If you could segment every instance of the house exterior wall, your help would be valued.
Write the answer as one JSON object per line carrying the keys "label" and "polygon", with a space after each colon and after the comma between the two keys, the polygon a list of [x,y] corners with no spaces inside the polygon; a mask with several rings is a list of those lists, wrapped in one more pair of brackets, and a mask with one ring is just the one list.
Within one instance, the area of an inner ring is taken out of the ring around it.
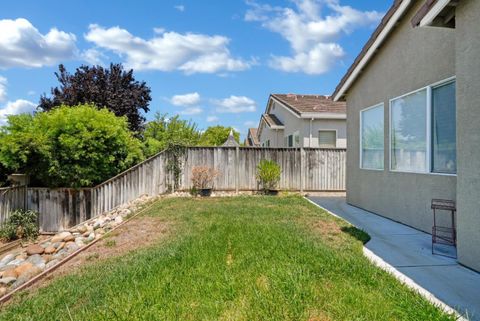
{"label": "house exterior wall", "polygon": [[346,120],[322,119],[317,119],[312,121],[312,140],[310,144],[310,120],[304,120],[303,132],[304,142],[304,147],[319,148],[319,130],[335,130],[337,133],[336,148],[346,148],[347,137],[346,126]]}
{"label": "house exterior wall", "polygon": [[[280,121],[284,124],[285,129],[276,131],[265,126],[265,124],[259,139],[260,145],[270,139],[270,147],[287,147],[284,142],[286,137],[295,133],[298,132],[300,136],[300,147],[318,147],[318,133],[320,129],[327,130],[333,129],[337,131],[337,148],[346,148],[346,120],[316,119],[312,121],[312,143],[310,146],[310,119],[304,119],[300,118],[295,115],[285,107],[277,102],[272,102],[272,108],[268,113],[275,114]],[[275,138],[277,138],[276,143],[275,142]]]}
{"label": "house exterior wall", "polygon": [[268,141],[266,140],[270,140],[270,147],[284,147],[283,144],[283,130],[275,130],[270,128],[264,124],[262,124],[263,127],[259,136],[259,140],[260,146],[264,146],[262,145]]}
{"label": "house exterior wall", "polygon": [[457,186],[458,230],[458,260],[463,264],[480,271],[480,124],[480,101],[479,97],[480,87],[480,25],[478,21],[480,14],[480,1],[468,0],[470,1],[461,1],[456,9],[456,61],[457,83],[457,165],[458,169]]}
{"label": "house exterior wall", "polygon": [[[411,28],[410,19],[424,2],[418,1],[407,13],[352,86],[347,95],[347,202],[353,205],[373,212],[430,233],[432,225],[432,215],[430,204],[432,198],[456,199],[456,176],[391,172],[389,154],[389,100],[399,96],[451,77],[455,75],[455,31],[442,28]],[[370,170],[360,169],[360,110],[379,104],[384,103],[384,170]]]}

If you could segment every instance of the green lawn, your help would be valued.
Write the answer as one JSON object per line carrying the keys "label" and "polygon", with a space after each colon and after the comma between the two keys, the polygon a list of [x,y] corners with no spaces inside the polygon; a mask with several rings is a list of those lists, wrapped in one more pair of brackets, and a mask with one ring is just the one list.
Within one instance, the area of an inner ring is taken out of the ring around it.
{"label": "green lawn", "polygon": [[372,266],[362,254],[362,239],[369,237],[325,213],[301,198],[293,197],[248,197],[197,199],[166,199],[159,201],[143,215],[160,217],[170,222],[173,229],[169,237],[147,248],[140,249],[131,254],[88,265],[78,273],[59,278],[46,287],[36,290],[35,295],[19,294],[0,314],[0,320],[307,320],[315,321],[338,320],[454,320],[402,285],[386,273]]}

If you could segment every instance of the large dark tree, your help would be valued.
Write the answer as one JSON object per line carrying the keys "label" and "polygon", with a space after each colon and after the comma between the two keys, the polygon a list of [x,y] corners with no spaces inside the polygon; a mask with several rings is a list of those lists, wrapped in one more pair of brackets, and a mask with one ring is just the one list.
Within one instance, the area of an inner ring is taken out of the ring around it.
{"label": "large dark tree", "polygon": [[59,72],[54,73],[60,83],[60,87],[55,87],[51,89],[51,98],[44,95],[40,98],[39,108],[45,111],[50,110],[61,105],[78,106],[76,105],[92,103],[99,107],[104,107],[110,110],[117,116],[126,116],[131,130],[137,132],[141,131],[145,118],[140,111],[149,112],[148,104],[151,100],[150,89],[145,82],[136,81],[133,75],[133,70],[125,71],[121,64],[111,64],[109,68],[105,68],[100,66],[89,66],[83,65],[76,69],[73,75],[67,72],[64,65],[60,64]]}

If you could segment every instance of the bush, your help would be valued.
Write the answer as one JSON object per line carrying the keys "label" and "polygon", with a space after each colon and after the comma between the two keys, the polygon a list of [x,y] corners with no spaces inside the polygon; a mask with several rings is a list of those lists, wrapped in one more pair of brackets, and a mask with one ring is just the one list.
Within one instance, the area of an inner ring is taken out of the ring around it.
{"label": "bush", "polygon": [[275,190],[280,179],[281,171],[280,166],[275,162],[271,160],[262,160],[257,167],[257,179],[263,191]]}
{"label": "bush", "polygon": [[195,190],[206,189],[213,188],[213,182],[215,178],[219,175],[218,171],[212,168],[204,166],[197,166],[192,168],[192,183]]}
{"label": "bush", "polygon": [[37,238],[39,231],[37,222],[38,218],[38,213],[30,210],[25,210],[19,209],[11,212],[9,217],[2,227],[0,229],[0,238],[1,238],[7,241],[12,241],[18,239],[28,239],[32,240]]}
{"label": "bush", "polygon": [[42,186],[59,187],[88,187],[101,182],[123,171],[143,158],[140,141],[134,137],[130,131],[125,117],[117,117],[111,112],[105,109],[98,109],[92,105],[81,105],[74,108],[63,106],[48,112],[40,112],[34,116],[25,114],[8,117],[8,124],[2,128],[0,135],[0,161],[10,172],[22,172],[30,175],[32,183]]}

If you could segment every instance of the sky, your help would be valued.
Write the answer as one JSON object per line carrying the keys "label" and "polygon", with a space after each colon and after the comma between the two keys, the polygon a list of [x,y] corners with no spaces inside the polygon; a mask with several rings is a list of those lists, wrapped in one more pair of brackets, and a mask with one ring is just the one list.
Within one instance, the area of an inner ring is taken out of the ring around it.
{"label": "sky", "polygon": [[49,94],[51,87],[58,85],[54,73],[62,62],[70,72],[83,64],[108,66],[111,62],[122,63],[128,69],[133,69],[135,78],[146,82],[151,89],[152,100],[146,118],[151,120],[156,112],[180,115],[197,123],[201,130],[213,125],[232,126],[244,135],[249,127],[257,127],[270,93],[320,94],[330,95],[393,1],[313,0],[232,0],[136,1],[122,0],[112,1],[74,0],[70,1],[36,0],[2,1],[0,5],[0,123],[4,123],[6,115],[34,111],[42,94]]}

